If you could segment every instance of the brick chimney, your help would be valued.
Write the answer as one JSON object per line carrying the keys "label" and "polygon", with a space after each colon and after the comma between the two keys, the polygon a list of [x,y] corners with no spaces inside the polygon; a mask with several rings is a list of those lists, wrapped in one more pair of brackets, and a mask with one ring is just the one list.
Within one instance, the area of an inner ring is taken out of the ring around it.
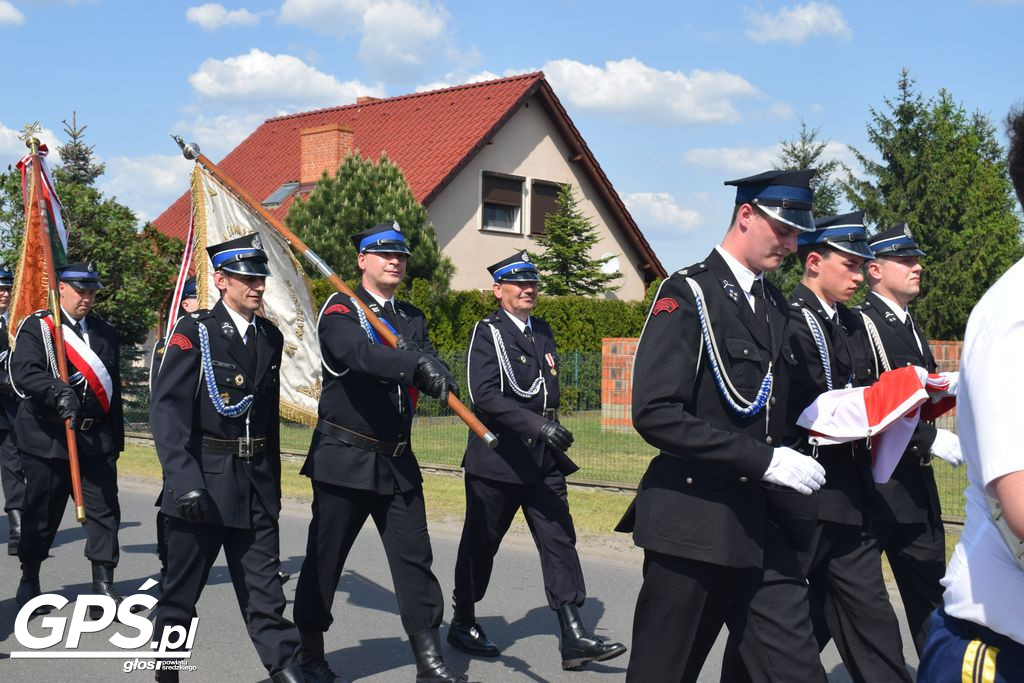
{"label": "brick chimney", "polygon": [[303,129],[300,134],[301,141],[300,174],[299,182],[303,185],[316,183],[325,170],[333,177],[341,163],[354,149],[354,135],[352,129],[339,123]]}

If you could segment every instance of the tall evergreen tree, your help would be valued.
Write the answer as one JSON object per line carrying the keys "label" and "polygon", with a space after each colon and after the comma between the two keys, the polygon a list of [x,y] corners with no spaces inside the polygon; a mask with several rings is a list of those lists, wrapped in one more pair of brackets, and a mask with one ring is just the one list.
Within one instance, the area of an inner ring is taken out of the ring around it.
{"label": "tall evergreen tree", "polygon": [[92,186],[97,178],[105,172],[105,164],[96,162],[94,156],[94,147],[85,144],[84,139],[85,125],[78,127],[77,122],[77,113],[73,112],[72,121],[70,125],[66,120],[62,121],[65,133],[68,137],[68,141],[59,148],[61,164],[54,172],[56,182],[70,183],[87,186]]}
{"label": "tall evergreen tree", "polygon": [[[849,171],[840,160],[835,158],[825,161],[823,157],[830,141],[819,139],[820,128],[809,129],[805,121],[801,121],[800,129],[796,137],[791,140],[783,140],[780,144],[779,160],[773,166],[779,170],[795,170],[813,168],[818,170],[811,182],[814,193],[813,214],[818,217],[838,214],[842,192],[839,175]],[[792,254],[786,258],[779,269],[768,274],[768,279],[788,295],[800,281],[803,269],[796,254]]]}
{"label": "tall evergreen tree", "polygon": [[1004,152],[995,135],[995,129],[988,116],[979,112],[969,113],[944,88],[927,100],[917,91],[907,70],[903,69],[898,80],[896,98],[884,98],[885,109],[872,109],[867,131],[879,162],[864,152],[853,150],[864,171],[864,180],[849,175],[844,186],[850,200],[865,211],[881,230],[906,220],[925,253],[922,292],[914,305],[915,317],[933,338],[961,339],[970,310],[987,288],[1024,253],[1019,215],[1015,212],[1012,188],[1007,177]]}
{"label": "tall evergreen tree", "polygon": [[545,217],[545,233],[537,236],[536,241],[543,250],[534,259],[542,277],[541,288],[548,295],[597,295],[613,289],[609,284],[621,276],[616,273],[604,273],[600,268],[614,257],[590,258],[590,250],[600,239],[596,228],[590,218],[584,215],[570,185],[566,184],[561,186],[556,200],[557,210]]}
{"label": "tall evergreen tree", "polygon": [[349,238],[354,234],[385,221],[397,220],[412,252],[408,262],[407,279],[427,279],[438,293],[446,291],[455,269],[449,258],[443,255],[426,209],[414,196],[401,170],[382,153],[376,164],[354,152],[344,160],[333,178],[325,171],[307,199],[294,202],[287,215],[287,224],[305,243],[322,257],[343,279],[354,280],[360,278],[355,249]]}

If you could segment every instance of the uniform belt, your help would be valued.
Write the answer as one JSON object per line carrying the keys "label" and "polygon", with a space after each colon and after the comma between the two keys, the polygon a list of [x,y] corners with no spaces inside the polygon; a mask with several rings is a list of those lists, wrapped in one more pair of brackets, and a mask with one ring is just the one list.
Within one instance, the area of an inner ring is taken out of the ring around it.
{"label": "uniform belt", "polygon": [[395,458],[400,457],[408,447],[408,440],[393,442],[387,442],[371,438],[321,419],[317,423],[315,430],[356,448],[373,451],[383,456]]}
{"label": "uniform belt", "polygon": [[202,451],[209,454],[232,455],[242,459],[249,459],[266,451],[267,445],[267,439],[263,437],[255,438],[240,437],[232,440],[227,440],[204,437],[201,442]]}
{"label": "uniform belt", "polygon": [[93,418],[85,418],[81,419],[76,427],[76,431],[87,431],[91,429],[96,424],[97,420]]}

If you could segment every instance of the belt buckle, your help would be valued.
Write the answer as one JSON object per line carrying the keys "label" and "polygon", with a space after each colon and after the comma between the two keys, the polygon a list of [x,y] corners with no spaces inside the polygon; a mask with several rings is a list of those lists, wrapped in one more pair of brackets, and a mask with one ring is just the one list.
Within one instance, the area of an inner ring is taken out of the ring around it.
{"label": "belt buckle", "polygon": [[406,441],[402,441],[397,443],[390,457],[396,458],[401,456],[404,452],[405,448],[409,442]]}
{"label": "belt buckle", "polygon": [[95,418],[85,418],[80,421],[79,425],[78,430],[82,431],[86,431],[92,428],[95,422]]}
{"label": "belt buckle", "polygon": [[254,445],[252,439],[244,437],[238,437],[238,452],[237,457],[244,459],[251,459],[253,456]]}

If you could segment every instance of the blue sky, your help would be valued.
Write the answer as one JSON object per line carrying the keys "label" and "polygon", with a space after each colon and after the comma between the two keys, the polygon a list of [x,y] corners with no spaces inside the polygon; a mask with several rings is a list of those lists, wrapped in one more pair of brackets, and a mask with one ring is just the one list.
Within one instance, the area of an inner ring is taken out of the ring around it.
{"label": "blue sky", "polygon": [[795,137],[802,119],[831,141],[828,153],[852,163],[848,145],[869,152],[865,130],[870,111],[895,93],[900,68],[909,68],[919,90],[929,96],[944,87],[969,109],[989,114],[1000,128],[1009,107],[1024,101],[1024,81],[1015,54],[1024,20],[1024,0],[937,2],[601,2],[577,0],[507,3],[420,0],[230,0],[222,3],[122,0],[0,0],[0,42],[5,46],[5,95],[0,102],[0,163],[14,163],[24,150],[15,134],[27,122],[39,120],[52,147],[74,110],[107,170],[100,187],[146,218],[153,218],[186,188],[189,168],[167,135],[174,132],[197,142],[210,157],[218,160],[269,116],[349,103],[362,94],[389,96],[543,68],[554,89],[668,270],[700,260],[721,237],[731,210],[732,194],[721,181],[767,169],[776,157],[779,141]]}

